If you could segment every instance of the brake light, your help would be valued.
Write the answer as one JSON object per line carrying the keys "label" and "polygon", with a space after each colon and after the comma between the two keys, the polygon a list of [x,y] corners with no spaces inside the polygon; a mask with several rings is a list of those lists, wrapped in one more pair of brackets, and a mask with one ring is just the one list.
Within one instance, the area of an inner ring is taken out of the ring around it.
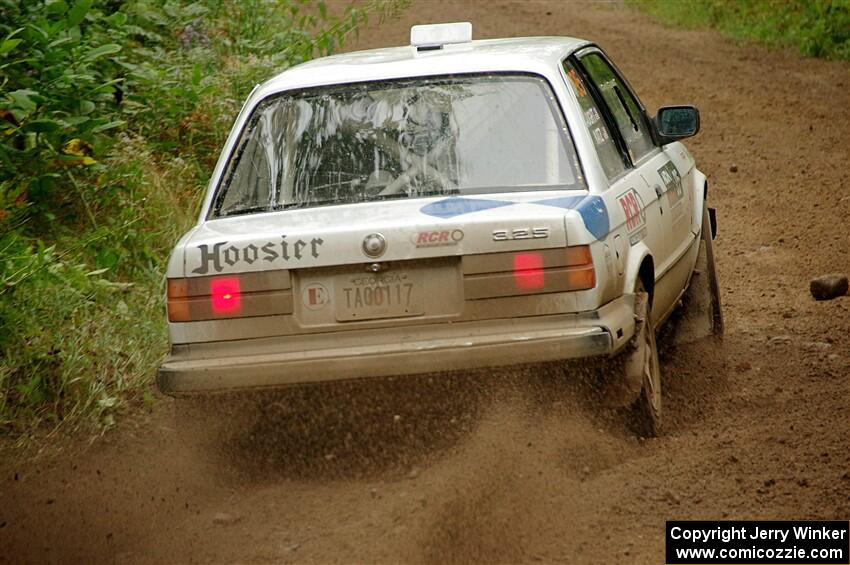
{"label": "brake light", "polygon": [[191,317],[188,297],[188,279],[169,279],[167,282],[167,304],[168,320],[172,322],[182,322],[189,321]]}
{"label": "brake light", "polygon": [[569,290],[586,290],[594,288],[596,283],[595,276],[595,270],[591,250],[589,245],[566,247],[566,264],[567,268],[562,271],[562,274],[565,279],[566,285]]}
{"label": "brake light", "polygon": [[239,313],[241,309],[240,279],[237,277],[224,277],[210,279],[210,292],[212,308],[215,314],[232,314]]}
{"label": "brake light", "polygon": [[575,268],[568,269],[564,274],[566,279],[566,285],[569,290],[586,290],[594,288],[596,282],[595,279],[595,271],[593,265],[591,265]]}
{"label": "brake light", "polygon": [[566,256],[566,266],[576,266],[593,265],[593,261],[590,246],[586,245],[579,246],[574,246],[565,248]]}
{"label": "brake light", "polygon": [[532,253],[519,253],[514,256],[514,266],[513,270],[515,283],[517,288],[523,290],[529,290],[540,289],[545,286],[544,264],[542,255],[536,251]]}
{"label": "brake light", "polygon": [[220,319],[291,314],[293,309],[290,273],[286,270],[276,270],[221,276],[199,277],[168,279],[167,284],[167,304],[168,318],[170,322],[193,322]]}

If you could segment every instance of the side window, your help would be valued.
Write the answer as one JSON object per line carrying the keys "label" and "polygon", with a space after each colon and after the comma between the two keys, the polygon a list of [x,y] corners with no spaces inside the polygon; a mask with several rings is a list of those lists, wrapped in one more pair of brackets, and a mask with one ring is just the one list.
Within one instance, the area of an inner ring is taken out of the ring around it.
{"label": "side window", "polygon": [[602,166],[609,179],[617,176],[625,170],[624,158],[619,151],[611,134],[596,104],[583,80],[570,61],[564,61],[564,68],[583,113],[585,124],[593,140]]}
{"label": "side window", "polygon": [[592,53],[581,58],[581,62],[605,101],[627,146],[632,162],[636,162],[655,148],[645,120],[637,102],[633,97],[627,87],[616,74],[611,67],[599,53]]}

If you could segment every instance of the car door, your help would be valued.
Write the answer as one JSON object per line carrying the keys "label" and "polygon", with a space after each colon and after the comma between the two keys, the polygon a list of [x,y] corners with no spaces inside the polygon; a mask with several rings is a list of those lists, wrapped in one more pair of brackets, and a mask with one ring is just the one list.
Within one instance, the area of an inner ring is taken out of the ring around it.
{"label": "car door", "polygon": [[[635,194],[625,193],[617,200],[629,216],[629,208],[634,209],[636,197],[645,217],[646,241],[654,256],[656,281],[661,281],[689,247],[684,244],[691,240],[688,196],[683,188],[681,175],[669,157],[654,143],[645,110],[627,83],[599,49],[593,47],[578,53],[578,59],[586,76],[603,104],[605,112],[619,136],[627,161],[642,181],[642,189]],[[656,286],[656,300],[660,301],[653,313],[661,316],[678,297],[669,283]],[[629,243],[633,245],[642,238],[642,233],[629,231]]]}
{"label": "car door", "polygon": [[622,275],[625,259],[629,248],[642,244],[648,247],[654,258],[663,254],[664,243],[663,232],[657,228],[661,218],[653,189],[634,166],[626,143],[618,128],[615,118],[600,91],[594,84],[583,66],[573,57],[564,62],[564,70],[570,80],[601,166],[608,179],[609,187],[602,193],[611,219],[612,229],[615,233],[613,243],[618,266],[618,274]]}

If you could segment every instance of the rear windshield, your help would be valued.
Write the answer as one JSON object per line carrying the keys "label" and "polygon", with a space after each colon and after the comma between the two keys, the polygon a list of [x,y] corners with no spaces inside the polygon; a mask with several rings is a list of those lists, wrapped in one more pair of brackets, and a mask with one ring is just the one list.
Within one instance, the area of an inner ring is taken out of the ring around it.
{"label": "rear windshield", "polygon": [[217,217],[293,208],[356,203],[388,199],[545,189],[585,189],[585,184],[571,138],[547,81],[535,75],[487,74],[361,83],[276,95],[260,103],[244,127],[216,194],[211,215]]}

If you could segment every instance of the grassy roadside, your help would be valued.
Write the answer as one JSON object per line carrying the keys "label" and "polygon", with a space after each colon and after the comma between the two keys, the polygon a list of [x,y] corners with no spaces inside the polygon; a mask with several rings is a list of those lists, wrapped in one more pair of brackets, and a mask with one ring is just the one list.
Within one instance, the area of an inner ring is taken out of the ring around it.
{"label": "grassy roadside", "polygon": [[794,47],[804,55],[821,58],[850,60],[850,0],[627,0],[627,4],[647,13],[663,23],[693,28],[704,27],[712,28],[737,39],[753,40],[775,47]]}
{"label": "grassy roadside", "polygon": [[406,0],[360,0],[339,13],[330,13],[323,3],[303,0],[47,0],[40,2],[0,1],[0,434],[19,442],[46,431],[83,426],[109,427],[127,406],[153,402],[151,385],[154,369],[167,347],[162,299],[164,266],[171,246],[196,217],[196,207],[232,121],[253,85],[292,65],[333,51],[368,21],[390,16],[404,8]]}

